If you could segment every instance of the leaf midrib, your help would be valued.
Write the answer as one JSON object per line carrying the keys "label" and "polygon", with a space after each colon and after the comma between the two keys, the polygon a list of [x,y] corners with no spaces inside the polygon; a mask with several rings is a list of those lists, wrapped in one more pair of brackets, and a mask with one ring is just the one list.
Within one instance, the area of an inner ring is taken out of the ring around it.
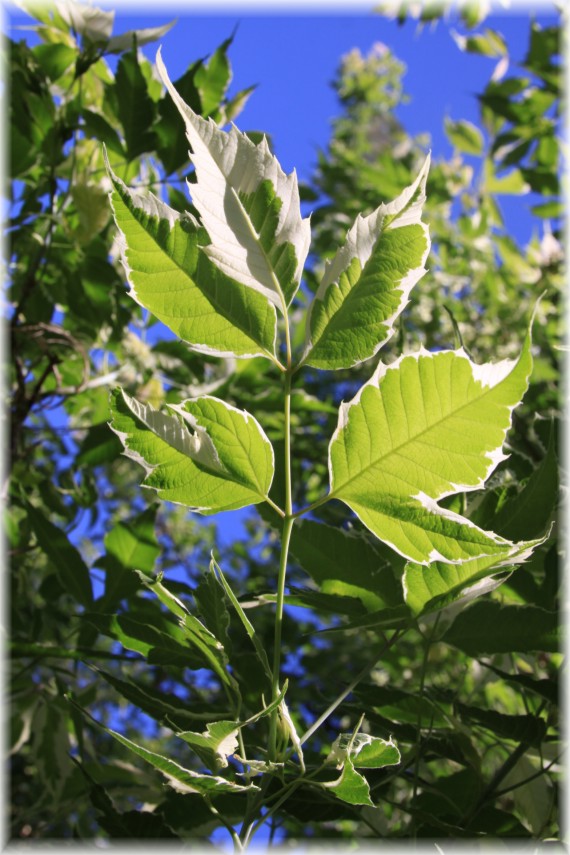
{"label": "leaf midrib", "polygon": [[[397,453],[407,445],[415,441],[434,428],[442,424],[447,420],[455,416],[463,410],[475,402],[480,400],[493,391],[507,379],[512,374],[512,370],[506,377],[494,386],[485,388],[481,395],[477,398],[472,399],[463,404],[456,410],[451,413],[446,414],[443,418],[433,423],[399,445],[391,448],[387,453],[381,455],[373,460],[359,471],[357,474],[352,476],[341,485],[336,487],[329,492],[329,499],[334,498],[348,485],[359,478],[364,472],[380,463],[385,459],[392,455]],[[480,383],[475,378],[471,374],[471,380],[475,383]],[[375,387],[380,391],[379,386]]]}
{"label": "leaf midrib", "polygon": [[[267,500],[267,495],[260,490],[258,484],[256,489],[244,484],[240,481],[220,462],[223,468],[223,471],[213,469],[209,467],[202,461],[198,461],[189,455],[185,454],[173,445],[166,439],[160,436],[151,429],[131,408],[123,394],[123,398],[133,418],[143,424],[146,430],[150,431],[152,435],[166,444],[170,448],[177,452],[191,461],[197,468],[205,470],[208,474],[219,477],[236,484],[241,487],[250,490],[254,495],[258,495],[263,500]],[[181,421],[181,425],[188,431],[186,424]],[[205,427],[201,426],[208,436],[211,438]],[[153,468],[153,469],[162,464],[157,464]],[[238,440],[243,447],[241,440]]]}
{"label": "leaf midrib", "polygon": [[[276,357],[263,345],[255,340],[250,333],[239,320],[228,317],[220,303],[210,292],[206,295],[196,281],[172,255],[168,254],[159,241],[157,237],[149,232],[136,214],[137,210],[152,220],[160,222],[161,218],[148,213],[135,205],[129,206],[130,198],[127,191],[127,201],[123,195],[122,188],[113,182],[116,190],[122,202],[143,230],[151,239],[157,247],[176,267],[197,288],[207,301],[217,308],[220,315],[237,328],[252,341],[255,346],[260,348],[271,361],[275,361]],[[180,217],[176,217],[175,224],[170,228],[171,234],[177,224],[185,235],[186,234],[182,228]],[[198,251],[205,247],[197,243]],[[242,283],[236,282],[235,284],[247,287]],[[127,242],[127,252],[129,247]],[[124,234],[123,230],[119,230]]]}

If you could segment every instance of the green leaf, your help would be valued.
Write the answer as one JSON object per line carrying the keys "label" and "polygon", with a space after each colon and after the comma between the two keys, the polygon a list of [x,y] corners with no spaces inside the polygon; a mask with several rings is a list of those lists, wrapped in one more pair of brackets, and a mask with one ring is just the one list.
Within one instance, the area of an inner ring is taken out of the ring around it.
{"label": "green leaf", "polygon": [[177,415],[166,415],[130,397],[118,388],[112,395],[111,406],[113,417],[111,425],[125,446],[125,454],[144,466],[148,474],[142,485],[154,489],[162,499],[184,505],[204,514],[239,508],[266,500],[272,482],[274,462],[272,446],[256,420],[250,415],[212,397],[190,399],[179,405],[170,405]]}
{"label": "green leaf", "polygon": [[414,183],[403,191],[394,202],[381,205],[367,217],[358,216],[344,243],[326,269],[310,309],[307,325],[305,351],[301,362],[323,369],[349,368],[373,356],[393,334],[395,321],[405,307],[412,287],[426,272],[424,265],[430,248],[429,229],[421,220],[429,162],[428,156]]}
{"label": "green leaf", "polygon": [[206,767],[214,771],[228,766],[227,756],[235,753],[238,748],[237,734],[239,729],[239,723],[235,721],[220,721],[207,724],[207,731],[203,733],[196,733],[188,731],[176,734],[190,745],[203,762]]}
{"label": "green leaf", "polygon": [[551,703],[557,705],[560,698],[560,689],[557,680],[551,679],[535,679],[527,674],[511,674],[502,670],[487,662],[482,662],[482,664],[503,680],[521,687],[522,690],[526,690],[534,693],[544,698]]}
{"label": "green leaf", "polygon": [[205,661],[226,685],[231,685],[232,679],[226,669],[228,659],[222,643],[194,616],[190,614],[182,602],[169,591],[161,582],[162,575],[154,579],[150,579],[139,573],[139,578],[146,587],[153,591],[159,599],[179,620],[179,624],[186,641],[200,652]]}
{"label": "green leaf", "polygon": [[454,148],[464,153],[482,156],[484,148],[484,140],[481,131],[474,125],[466,120],[454,121],[447,119],[445,121],[445,131]]}
{"label": "green leaf", "polygon": [[200,117],[184,102],[170,81],[159,52],[156,60],[159,73],[185,121],[187,137],[192,149],[191,159],[196,169],[197,182],[191,186],[192,198],[212,243],[202,250],[225,275],[258,293],[284,312],[297,291],[310,240],[309,219],[301,220],[298,185],[295,173],[286,176],[268,147],[265,139],[257,146],[234,127],[229,133],[219,130],[215,124]]}
{"label": "green leaf", "polygon": [[212,556],[210,564],[210,570],[214,573],[218,574],[223,587],[243,626],[255,649],[258,659],[261,664],[271,685],[273,678],[266,651],[259,637],[241,605],[237,599],[225,577],[220,566]]}
{"label": "green leaf", "polygon": [[513,169],[506,175],[498,177],[496,173],[496,167],[493,162],[487,159],[484,165],[484,192],[495,195],[525,195],[532,189],[525,179],[522,172],[518,169]]}
{"label": "green leaf", "polygon": [[372,768],[376,769],[391,765],[397,765],[401,759],[400,752],[392,739],[386,740],[363,733],[357,733],[355,737],[353,734],[340,734],[333,744],[327,762],[334,762],[340,767],[349,758],[355,768]]}
{"label": "green leaf", "polygon": [[111,37],[107,43],[105,49],[105,53],[119,53],[132,48],[134,39],[136,39],[136,43],[139,48],[144,45],[162,38],[172,27],[176,23],[176,19],[166,24],[156,27],[145,28],[132,31],[128,31],[119,35]]}
{"label": "green leaf", "polygon": [[[390,685],[386,686],[378,686],[362,684],[355,689],[355,694],[360,704],[365,704],[368,710],[372,710],[391,722],[402,724],[409,724],[417,727],[420,721],[420,726],[432,730],[447,730],[453,727],[453,722],[451,705],[443,702],[437,697],[433,699],[424,695],[404,691]],[[355,761],[356,766],[361,765]]]}
{"label": "green leaf", "polygon": [[137,50],[133,50],[122,55],[118,65],[115,80],[115,88],[118,118],[123,128],[127,160],[131,161],[144,152],[150,152],[155,148],[156,136],[152,129],[156,116],[156,107],[148,92],[147,83],[139,65]]}
{"label": "green leaf", "polygon": [[341,775],[337,781],[320,785],[327,788],[339,799],[350,804],[357,805],[363,805],[374,806],[370,796],[370,788],[368,783],[364,777],[356,771],[350,758],[347,758],[344,763]]}
{"label": "green leaf", "polygon": [[64,44],[41,44],[34,47],[32,51],[46,75],[50,80],[54,81],[60,78],[65,72],[75,61],[77,57],[77,50]]}
{"label": "green leaf", "polygon": [[526,743],[530,745],[539,745],[545,739],[547,724],[543,718],[533,715],[508,715],[492,709],[481,709],[477,707],[456,702],[455,707],[461,719],[466,722],[476,723],[492,732],[495,736]]}
{"label": "green leaf", "polygon": [[[184,124],[170,96],[166,94],[159,102],[158,108],[160,117],[157,127],[158,142],[157,151],[168,175],[185,166],[189,161],[188,145],[186,138]],[[197,112],[202,112],[202,107],[200,94],[196,85],[195,77],[203,62],[200,60],[191,64],[181,77],[175,81],[174,86],[184,100]],[[185,196],[185,208],[189,205]]]}
{"label": "green leaf", "polygon": [[498,32],[488,28],[482,33],[466,36],[461,35],[455,32],[452,33],[454,39],[459,48],[463,51],[486,56],[499,58],[508,54],[508,49],[505,41],[502,35]]}
{"label": "green leaf", "polygon": [[90,607],[93,602],[93,597],[91,581],[89,570],[78,550],[71,544],[63,530],[53,524],[37,509],[27,503],[26,508],[27,515],[38,544],[53,565],[57,575],[63,587],[77,602],[86,607]]}
{"label": "green leaf", "polygon": [[214,52],[206,64],[201,63],[197,69],[195,77],[195,82],[200,94],[201,106],[201,113],[205,118],[219,109],[232,77],[231,68],[227,55],[227,51],[233,40],[232,36],[221,44]]}
{"label": "green leaf", "polygon": [[492,554],[499,559],[513,554],[516,549],[509,541],[480,529],[464,517],[440,507],[436,502],[446,496],[479,488],[502,459],[501,447],[510,424],[511,412],[525,392],[532,365],[529,336],[515,365],[510,360],[482,366],[472,363],[463,350],[428,353],[424,351],[400,358],[388,366],[381,365],[350,403],[341,405],[338,426],[329,446],[330,496],[346,503],[375,535],[415,563],[427,564],[440,561],[453,563]]}
{"label": "green leaf", "polygon": [[138,584],[133,570],[138,570],[146,574],[152,573],[155,562],[161,550],[155,535],[155,522],[158,505],[153,505],[129,521],[119,521],[105,537],[106,554],[96,562],[96,566],[104,568],[106,574],[104,598],[99,605],[102,611],[110,610],[110,607],[137,590]]}
{"label": "green leaf", "polygon": [[127,649],[138,653],[149,659],[154,650],[159,650],[170,657],[171,664],[194,669],[204,667],[205,664],[202,657],[196,655],[195,651],[186,646],[186,638],[182,630],[177,625],[164,622],[161,629],[123,614],[115,615],[96,613],[85,613],[84,618],[97,628],[99,632],[120,642]]}
{"label": "green leaf", "polygon": [[112,674],[101,669],[97,668],[96,673],[112,686],[122,696],[138,708],[164,725],[178,728],[183,730],[195,726],[197,721],[212,717],[212,711],[202,712],[194,712],[188,709],[188,703],[183,701],[174,694],[167,694],[139,681],[121,679]]}
{"label": "green leaf", "polygon": [[535,606],[504,606],[494,601],[480,601],[471,606],[458,616],[442,638],[443,641],[456,647],[473,657],[482,654],[539,651],[558,651],[560,644],[558,615]]}
{"label": "green leaf", "polygon": [[[89,716],[92,721],[112,737],[146,762],[161,772],[166,778],[169,784],[178,792],[191,793],[196,792],[209,797],[214,797],[218,794],[229,792],[239,792],[258,788],[251,783],[246,786],[237,784],[223,778],[211,775],[201,774],[186,769],[168,758],[148,750],[113,730],[104,726],[93,717]],[[85,710],[80,710],[85,714]]]}
{"label": "green leaf", "polygon": [[202,733],[187,731],[178,732],[176,735],[190,745],[208,768],[214,771],[228,766],[227,757],[234,754],[238,747],[237,733],[241,728],[254,723],[261,718],[267,716],[275,709],[282,708],[288,685],[286,681],[282,690],[277,698],[269,705],[246,721],[219,721],[207,724],[207,730]]}
{"label": "green leaf", "polygon": [[107,423],[103,422],[92,426],[88,431],[84,439],[79,447],[79,451],[75,459],[78,466],[87,466],[92,467],[115,460],[120,454],[122,450],[122,445],[116,436],[110,429]]}
{"label": "green leaf", "polygon": [[558,492],[558,464],[553,430],[550,439],[546,455],[517,495],[512,496],[496,511],[493,524],[497,531],[506,537],[515,540],[523,537],[536,536],[544,531],[550,521],[557,502]]}
{"label": "green leaf", "polygon": [[194,592],[194,596],[200,614],[206,626],[223,645],[227,651],[231,651],[231,644],[228,634],[230,623],[230,616],[227,608],[225,590],[221,583],[217,579],[211,564],[209,572],[203,574]]}
{"label": "green leaf", "polygon": [[230,279],[217,268],[202,251],[208,235],[188,215],[182,216],[151,194],[145,195],[131,191],[111,170],[106,163],[114,189],[111,196],[114,218],[122,236],[121,245],[122,258],[131,288],[130,295],[164,323],[179,337],[190,344],[193,349],[210,355],[244,357],[265,356],[275,362],[276,320],[275,308],[260,294]]}
{"label": "green leaf", "polygon": [[360,533],[349,532],[309,520],[300,520],[293,529],[290,545],[291,552],[319,586],[323,593],[340,597],[358,598],[370,613],[385,607],[401,603],[401,591],[389,564],[375,544]]}
{"label": "green leaf", "polygon": [[480,596],[495,589],[508,577],[516,565],[525,561],[532,553],[533,549],[545,541],[540,539],[519,544],[516,551],[502,559],[497,560],[496,556],[484,556],[469,560],[461,564],[453,564],[434,562],[426,567],[412,563],[407,563],[402,580],[405,600],[416,616],[431,613],[460,602],[466,603],[475,597]]}

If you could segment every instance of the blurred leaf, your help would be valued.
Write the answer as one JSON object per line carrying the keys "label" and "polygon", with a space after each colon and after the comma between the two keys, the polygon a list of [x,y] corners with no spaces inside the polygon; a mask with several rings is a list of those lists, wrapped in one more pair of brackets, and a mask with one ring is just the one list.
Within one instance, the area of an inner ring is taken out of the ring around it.
{"label": "blurred leaf", "polygon": [[48,557],[52,563],[60,581],[67,593],[85,607],[90,607],[93,601],[93,597],[90,574],[88,568],[76,547],[71,544],[65,532],[53,524],[37,509],[27,503],[26,509],[29,520],[39,546]]}
{"label": "blurred leaf", "polygon": [[531,605],[526,606],[504,605],[491,601],[482,601],[474,604],[460,614],[444,635],[442,640],[473,656],[481,654],[536,651],[558,651],[560,644],[558,618],[557,614]]}
{"label": "blurred leaf", "polygon": [[502,670],[487,662],[482,662],[483,665],[502,679],[525,690],[532,692],[544,698],[552,704],[558,704],[560,692],[559,688],[558,681],[550,679],[536,679],[527,674],[511,674]]}
{"label": "blurred leaf", "polygon": [[498,31],[488,28],[483,32],[478,34],[466,36],[461,35],[456,32],[452,33],[454,39],[459,48],[463,51],[470,53],[478,54],[490,57],[500,57],[508,54],[508,49],[504,38]]}
{"label": "blurred leaf", "polygon": [[64,73],[75,61],[77,54],[76,49],[63,44],[41,44],[35,46],[32,51],[46,75],[50,80],[54,81],[60,78]]}
{"label": "blurred leaf", "polygon": [[455,148],[460,151],[469,154],[482,156],[484,149],[484,139],[480,130],[473,124],[465,120],[457,121],[445,119],[445,130],[448,137]]}
{"label": "blurred leaf", "polygon": [[122,450],[122,445],[119,439],[116,435],[109,427],[106,421],[90,427],[80,445],[76,460],[77,466],[97,466],[116,459],[120,454]]}
{"label": "blurred leaf", "polygon": [[156,137],[153,127],[156,116],[156,107],[148,93],[146,81],[140,69],[136,50],[122,55],[117,68],[115,86],[118,114],[118,118],[123,128],[127,160],[131,161],[144,152],[149,152],[154,149],[156,142]]}
{"label": "blurred leaf", "polygon": [[117,522],[105,537],[106,554],[97,560],[97,566],[105,569],[105,594],[100,606],[101,610],[107,610],[138,589],[140,583],[133,571],[137,570],[147,575],[151,574],[161,550],[155,535],[155,524],[158,505],[154,504],[131,520]]}
{"label": "blurred leaf", "polygon": [[164,25],[155,27],[139,29],[132,31],[128,31],[124,33],[110,38],[106,45],[105,52],[112,53],[118,53],[132,49],[134,39],[139,47],[159,39],[169,31],[176,22],[176,19]]}
{"label": "blurred leaf", "polygon": [[423,727],[434,729],[450,729],[452,725],[452,713],[450,704],[437,700],[411,693],[392,686],[375,686],[362,684],[355,689],[355,694],[360,702],[389,720],[399,723],[417,725],[420,719]]}
{"label": "blurred leaf", "polygon": [[484,188],[487,193],[495,195],[523,195],[529,192],[532,187],[526,182],[521,170],[515,169],[511,170],[507,175],[499,177],[496,174],[495,168],[492,162],[487,159],[484,164]]}
{"label": "blurred leaf", "polygon": [[358,598],[369,612],[374,612],[384,607],[401,603],[401,593],[391,567],[373,541],[361,533],[348,532],[305,519],[298,522],[293,529],[290,548],[293,555],[319,586],[323,594]]}
{"label": "blurred leaf", "polygon": [[537,716],[529,715],[507,715],[493,710],[481,709],[474,706],[456,702],[455,708],[460,718],[464,721],[477,724],[487,729],[497,736],[530,745],[538,745],[544,739],[548,725],[545,720]]}

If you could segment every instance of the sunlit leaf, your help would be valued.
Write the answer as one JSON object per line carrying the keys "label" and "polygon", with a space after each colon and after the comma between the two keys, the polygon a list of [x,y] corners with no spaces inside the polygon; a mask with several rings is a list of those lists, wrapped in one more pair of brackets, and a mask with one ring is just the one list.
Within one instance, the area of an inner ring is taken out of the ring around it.
{"label": "sunlit leaf", "polygon": [[181,215],[152,195],[132,191],[110,170],[114,191],[111,198],[115,219],[121,234],[121,249],[123,261],[131,287],[130,295],[196,350],[210,355],[238,357],[264,355],[275,361],[276,317],[275,309],[261,294],[230,279],[211,263],[201,249],[207,242],[207,236],[191,217]]}
{"label": "sunlit leaf", "polygon": [[310,240],[309,220],[301,220],[297,179],[294,172],[287,177],[268,148],[265,138],[258,146],[234,127],[229,133],[219,130],[215,124],[200,117],[184,102],[170,81],[159,52],[156,57],[158,70],[185,122],[188,140],[192,149],[191,159],[196,169],[197,182],[191,185],[192,198],[212,242],[202,250],[219,269],[232,279],[263,295],[281,311],[285,311],[297,291]]}
{"label": "sunlit leaf", "polygon": [[206,396],[198,399],[190,399],[179,405],[170,405],[177,415],[167,415],[131,398],[123,390],[114,390],[111,403],[113,418],[111,425],[125,446],[125,454],[140,463],[148,473],[143,486],[155,489],[161,498],[184,505],[205,514],[238,508],[264,501],[270,488],[273,475],[273,451],[270,443],[256,420],[246,412],[238,410],[218,399]]}
{"label": "sunlit leaf", "polygon": [[318,368],[334,369],[351,367],[373,356],[393,334],[395,321],[407,304],[410,291],[426,271],[424,266],[430,247],[428,227],[421,221],[429,162],[428,157],[414,183],[406,189],[391,203],[383,204],[367,217],[359,216],[347,235],[346,241],[326,268],[320,285],[310,309],[307,325],[305,352],[301,361]]}
{"label": "sunlit leaf", "polygon": [[532,364],[528,337],[517,363],[509,361],[481,366],[474,364],[462,350],[404,356],[388,366],[380,365],[374,375],[350,403],[341,405],[339,423],[330,445],[331,496],[345,502],[371,531],[401,554],[422,565],[440,561],[453,563],[491,554],[499,558],[513,554],[516,547],[505,539],[480,529],[465,518],[438,505],[438,500],[451,494],[479,488],[504,456],[501,450],[510,422],[511,412],[525,393]]}
{"label": "sunlit leaf", "polygon": [[452,604],[461,603],[465,604],[474,598],[490,592],[500,585],[516,567],[531,555],[534,548],[544,541],[539,539],[518,545],[515,551],[501,559],[494,556],[485,556],[472,559],[460,564],[452,564],[440,562],[431,563],[427,567],[411,563],[407,563],[402,580],[405,600],[416,616],[440,610]]}

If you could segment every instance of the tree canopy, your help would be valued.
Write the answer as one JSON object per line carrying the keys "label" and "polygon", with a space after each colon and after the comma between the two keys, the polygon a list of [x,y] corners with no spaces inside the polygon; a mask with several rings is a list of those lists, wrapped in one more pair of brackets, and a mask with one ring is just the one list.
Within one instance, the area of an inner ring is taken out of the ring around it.
{"label": "tree canopy", "polygon": [[[232,840],[237,851],[265,829],[274,842],[485,839],[559,840],[558,797],[562,746],[558,729],[560,584],[557,566],[559,363],[564,347],[560,312],[563,282],[560,183],[560,28],[529,21],[528,51],[521,67],[508,67],[508,45],[473,6],[465,9],[455,38],[461,51],[490,57],[489,82],[478,95],[480,123],[449,117],[444,126],[454,151],[450,159],[427,158],[430,136],[412,137],[394,113],[405,92],[403,63],[384,45],[342,57],[336,79],[339,113],[310,183],[284,174],[263,134],[230,129],[254,87],[229,95],[232,36],[170,83],[163,61],[153,63],[139,50],[173,25],[116,34],[113,13],[77,4],[47,6],[25,3],[42,43],[6,40],[10,83],[8,196],[9,287],[8,291],[10,452],[4,484],[9,610],[10,838],[20,839]],[[527,246],[514,239],[500,203],[507,196],[531,202],[536,231]],[[241,535],[226,537],[222,511],[253,505]]]}

